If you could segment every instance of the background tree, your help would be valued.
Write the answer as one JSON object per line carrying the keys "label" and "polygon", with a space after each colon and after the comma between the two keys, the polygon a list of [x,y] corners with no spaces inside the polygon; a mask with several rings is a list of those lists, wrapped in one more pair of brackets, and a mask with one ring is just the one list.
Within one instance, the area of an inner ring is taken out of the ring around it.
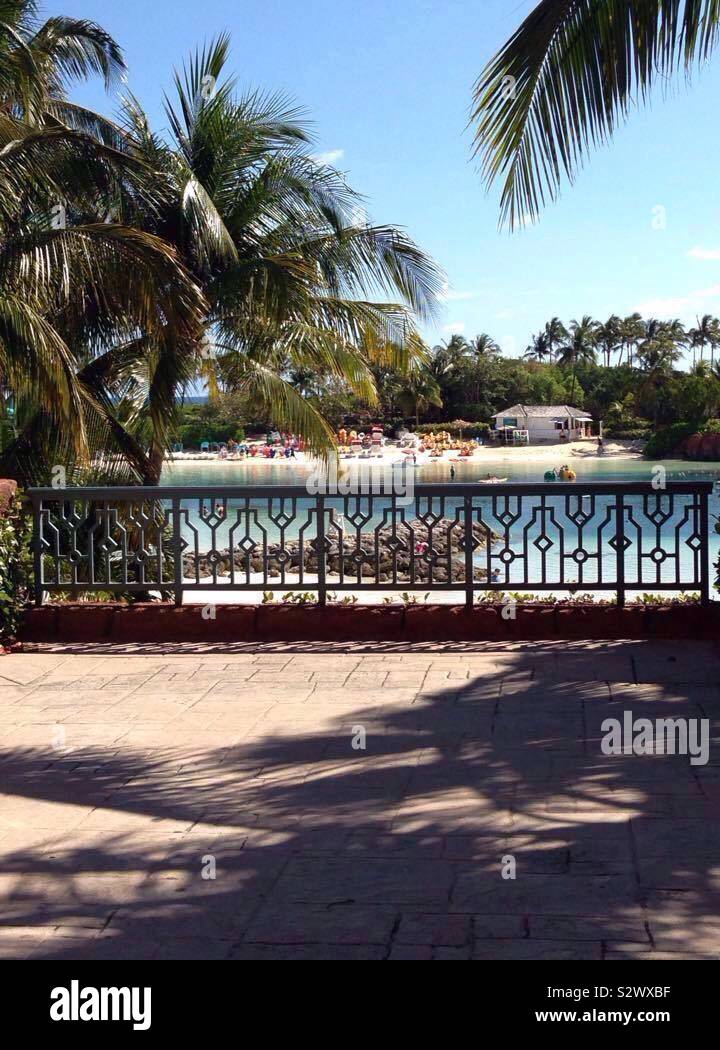
{"label": "background tree", "polygon": [[560,364],[572,367],[572,378],[570,398],[570,405],[574,404],[577,369],[579,363],[594,362],[599,326],[589,315],[584,315],[580,321],[575,320],[571,321],[568,334],[568,340],[564,346],[560,348],[558,360]]}

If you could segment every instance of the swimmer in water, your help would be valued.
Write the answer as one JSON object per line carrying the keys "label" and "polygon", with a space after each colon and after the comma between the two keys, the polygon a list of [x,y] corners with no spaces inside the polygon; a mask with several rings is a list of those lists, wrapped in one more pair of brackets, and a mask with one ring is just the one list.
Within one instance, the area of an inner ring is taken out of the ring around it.
{"label": "swimmer in water", "polygon": [[451,480],[454,480],[455,476],[455,470],[454,466],[451,465],[450,470],[450,476]]}

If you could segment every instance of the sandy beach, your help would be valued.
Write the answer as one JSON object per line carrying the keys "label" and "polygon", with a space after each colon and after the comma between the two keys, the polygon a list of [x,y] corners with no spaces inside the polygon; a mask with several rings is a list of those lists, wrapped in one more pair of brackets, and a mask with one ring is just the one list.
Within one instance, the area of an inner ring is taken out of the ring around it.
{"label": "sandy beach", "polygon": [[[489,445],[478,446],[470,457],[460,457],[458,450],[446,450],[439,456],[432,457],[428,452],[416,453],[416,464],[427,465],[454,462],[479,465],[486,462],[495,466],[499,463],[518,464],[534,460],[550,465],[554,464],[561,465],[574,459],[637,460],[642,458],[642,443],[635,441],[605,440],[603,455],[598,455],[596,437],[568,443],[517,446]],[[298,453],[295,458],[276,457],[271,459],[259,456],[234,459],[230,457],[220,458],[219,453],[182,452],[169,454],[166,458],[167,463],[196,462],[230,464],[237,462],[251,468],[261,474],[269,468],[282,468],[284,464],[293,467],[301,466],[312,467],[316,461],[304,453]],[[340,458],[340,464],[386,465],[405,461],[408,457],[397,446],[385,446],[370,457]]]}

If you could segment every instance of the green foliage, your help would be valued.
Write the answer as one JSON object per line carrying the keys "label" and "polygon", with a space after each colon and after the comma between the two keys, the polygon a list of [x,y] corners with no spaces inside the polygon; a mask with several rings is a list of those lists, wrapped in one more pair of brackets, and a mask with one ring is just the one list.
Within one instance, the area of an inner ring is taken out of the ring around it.
{"label": "green foliage", "polygon": [[679,422],[660,429],[650,437],[644,449],[644,456],[649,459],[661,459],[674,452],[683,441],[697,431],[697,427],[693,423]]}
{"label": "green foliage", "polygon": [[638,421],[638,425],[621,426],[605,426],[604,431],[605,437],[621,440],[646,440],[650,438],[652,433],[651,425],[646,421]]}
{"label": "green foliage", "polygon": [[463,439],[482,438],[486,437],[492,429],[489,423],[473,423],[469,426],[461,428],[447,423],[436,423],[432,424],[423,424],[415,428],[416,432],[423,434],[437,434],[445,431],[449,433],[454,437],[458,437],[462,436]]}
{"label": "green foliage", "polygon": [[307,605],[317,603],[317,596],[312,592],[304,592],[290,591],[281,596],[282,604]]}
{"label": "green foliage", "polygon": [[19,498],[15,497],[6,511],[0,514],[0,643],[6,642],[14,637],[19,625],[23,607],[28,598],[32,570],[31,537],[31,520]]}

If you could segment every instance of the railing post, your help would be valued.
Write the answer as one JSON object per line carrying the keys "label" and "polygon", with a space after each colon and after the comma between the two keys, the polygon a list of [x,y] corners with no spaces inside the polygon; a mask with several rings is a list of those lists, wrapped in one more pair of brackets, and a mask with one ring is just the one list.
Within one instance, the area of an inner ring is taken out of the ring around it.
{"label": "railing post", "polygon": [[621,491],[616,494],[616,530],[615,534],[616,552],[617,606],[625,607],[625,552],[624,511],[624,497]]}
{"label": "railing post", "polygon": [[175,606],[180,607],[183,601],[183,590],[182,586],[183,576],[182,547],[180,509],[180,501],[179,497],[173,497],[172,502],[173,524],[173,544],[174,584]]}
{"label": "railing post", "polygon": [[467,610],[472,610],[474,602],[474,578],[472,512],[472,496],[467,494],[464,498],[464,527],[465,533],[464,537],[465,555],[465,604]]}
{"label": "railing post", "polygon": [[32,510],[33,530],[32,541],[34,565],[34,596],[36,606],[41,606],[43,602],[43,571],[41,537],[41,508],[42,500],[32,495]]}
{"label": "railing post", "polygon": [[700,495],[700,535],[701,545],[700,550],[701,564],[700,569],[701,593],[701,603],[706,606],[710,601],[710,563],[709,540],[709,494],[703,491]]}
{"label": "railing post", "polygon": [[325,607],[327,598],[326,591],[326,555],[325,544],[326,540],[325,527],[325,501],[323,495],[317,495],[317,564],[318,586],[318,605]]}

